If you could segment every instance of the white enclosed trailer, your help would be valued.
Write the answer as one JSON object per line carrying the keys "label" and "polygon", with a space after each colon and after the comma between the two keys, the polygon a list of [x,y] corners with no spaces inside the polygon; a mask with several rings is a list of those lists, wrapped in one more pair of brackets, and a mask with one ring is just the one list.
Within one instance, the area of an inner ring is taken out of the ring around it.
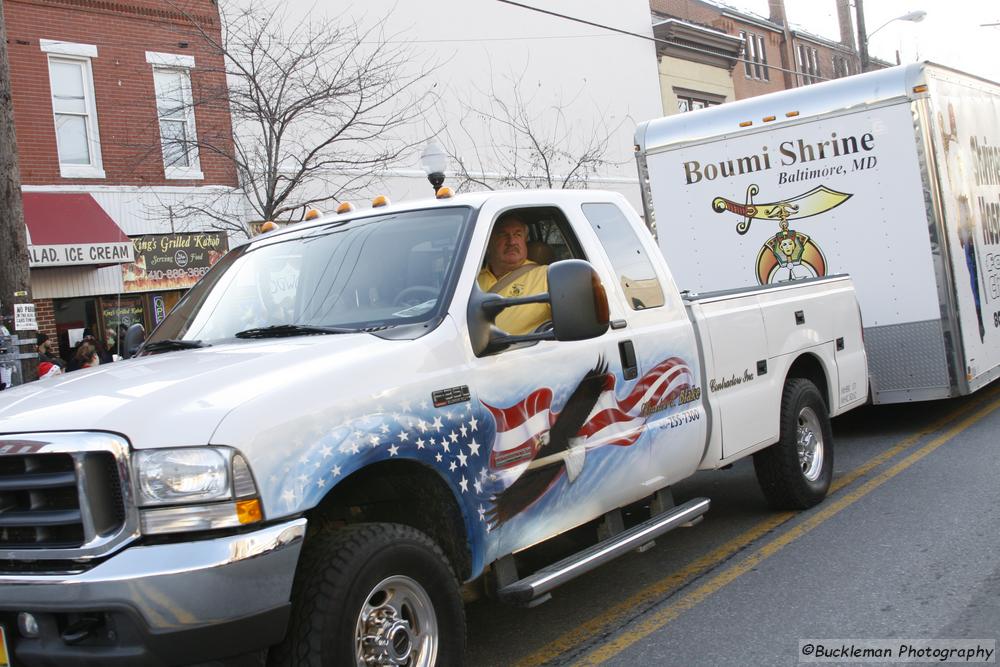
{"label": "white enclosed trailer", "polygon": [[1000,375],[1000,85],[931,63],[916,63],[649,121],[637,128],[636,149],[647,220],[682,289],[702,291],[847,273],[854,279],[862,312],[873,402],[886,403],[944,398],[974,392]]}

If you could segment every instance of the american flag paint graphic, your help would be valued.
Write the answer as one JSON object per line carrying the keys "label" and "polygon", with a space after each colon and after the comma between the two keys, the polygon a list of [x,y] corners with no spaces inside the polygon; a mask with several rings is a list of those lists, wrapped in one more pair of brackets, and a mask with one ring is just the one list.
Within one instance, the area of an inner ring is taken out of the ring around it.
{"label": "american flag paint graphic", "polygon": [[[675,400],[683,390],[692,387],[692,371],[682,358],[672,357],[659,364],[639,379],[626,397],[619,401],[615,391],[617,380],[613,373],[605,373],[603,388],[585,423],[578,433],[576,444],[591,445],[632,445],[642,434],[648,412],[653,406],[666,405]],[[552,409],[552,390],[543,387],[513,406],[502,408],[485,405],[495,419],[497,435],[490,457],[490,466],[497,472],[514,472],[514,479],[533,460],[544,441],[544,435],[559,417]]]}
{"label": "american flag paint graphic", "polygon": [[[509,517],[497,516],[498,498],[509,492],[557,430],[557,421],[571,409],[577,390],[556,409],[552,388],[539,388],[508,407],[496,407],[473,401],[435,409],[428,401],[405,401],[386,407],[377,404],[370,414],[343,418],[334,429],[307,437],[311,444],[297,457],[280,462],[263,484],[284,511],[315,506],[340,480],[369,465],[386,460],[403,459],[416,460],[438,470],[448,482],[472,521],[481,526],[482,534],[470,538],[481,547],[484,536]],[[661,362],[639,379],[621,400],[617,395],[618,380],[601,361],[598,375],[586,375],[577,389],[594,380],[597,389],[585,406],[586,420],[564,448],[580,452],[605,445],[628,446],[640,440],[652,406],[666,406],[694,382],[692,371],[681,358],[673,357]],[[513,505],[515,515],[534,502],[539,495]],[[551,483],[532,493],[544,494]]]}

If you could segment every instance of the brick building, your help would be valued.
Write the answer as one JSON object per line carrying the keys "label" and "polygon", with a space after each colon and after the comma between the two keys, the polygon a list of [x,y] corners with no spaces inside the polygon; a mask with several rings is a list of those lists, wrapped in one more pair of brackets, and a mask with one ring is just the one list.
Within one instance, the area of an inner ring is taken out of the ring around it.
{"label": "brick building", "polygon": [[210,47],[194,24],[217,41],[220,37],[219,11],[213,0],[182,0],[176,4],[158,0],[4,0],[13,102],[29,248],[32,287],[40,329],[57,340],[64,356],[86,328],[111,343],[122,326],[137,321],[153,327],[186,289],[227,247],[225,236],[211,230],[210,221],[194,218],[177,219],[173,213],[201,199],[235,206],[236,173],[229,162],[212,154],[199,154],[193,137],[231,137],[231,122],[225,98],[205,91],[225,91],[222,56]]}
{"label": "brick building", "polygon": [[787,20],[783,0],[769,0],[769,17],[763,17],[708,0],[650,0],[655,35],[670,42],[657,44],[665,113],[670,114],[796,87],[860,72],[860,60],[856,49],[851,11],[847,0],[826,0],[837,3],[841,39],[838,43],[804,31],[791,28]]}

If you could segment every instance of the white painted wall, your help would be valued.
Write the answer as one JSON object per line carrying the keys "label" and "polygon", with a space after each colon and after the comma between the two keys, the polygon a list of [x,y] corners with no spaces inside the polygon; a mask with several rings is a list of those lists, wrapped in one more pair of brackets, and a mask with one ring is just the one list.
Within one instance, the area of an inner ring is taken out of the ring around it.
{"label": "white painted wall", "polygon": [[[413,128],[414,138],[445,126],[460,155],[472,155],[473,144],[454,128],[461,114],[462,102],[476,100],[476,89],[489,90],[492,77],[499,92],[510,89],[503,77],[522,75],[522,91],[542,113],[553,105],[562,105],[578,139],[598,127],[617,128],[609,144],[608,157],[614,164],[591,180],[590,187],[623,192],[635,206],[641,207],[633,151],[633,133],[638,122],[662,115],[658,68],[653,42],[549,16],[493,0],[371,0],[324,4],[309,0],[285,0],[291,16],[345,16],[369,25],[385,18],[382,28],[395,41],[406,42],[413,51],[413,67],[427,69],[441,100],[438,117],[427,117],[422,125]],[[527,4],[644,35],[652,36],[648,0],[527,0]],[[421,168],[418,149],[384,182],[385,192],[396,201],[431,195],[431,190]],[[484,164],[486,173],[496,169],[495,165]]]}

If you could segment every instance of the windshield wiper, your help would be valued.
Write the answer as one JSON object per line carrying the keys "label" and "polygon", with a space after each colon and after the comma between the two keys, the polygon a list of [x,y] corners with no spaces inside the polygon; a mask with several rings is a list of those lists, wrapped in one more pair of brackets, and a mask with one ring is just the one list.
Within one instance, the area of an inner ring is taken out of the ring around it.
{"label": "windshield wiper", "polygon": [[168,339],[164,339],[144,344],[141,349],[142,352],[167,351],[208,347],[210,344],[197,340]]}
{"label": "windshield wiper", "polygon": [[262,338],[283,337],[305,335],[357,333],[357,329],[291,324],[278,324],[269,326],[249,329],[238,332],[233,335],[237,338]]}

